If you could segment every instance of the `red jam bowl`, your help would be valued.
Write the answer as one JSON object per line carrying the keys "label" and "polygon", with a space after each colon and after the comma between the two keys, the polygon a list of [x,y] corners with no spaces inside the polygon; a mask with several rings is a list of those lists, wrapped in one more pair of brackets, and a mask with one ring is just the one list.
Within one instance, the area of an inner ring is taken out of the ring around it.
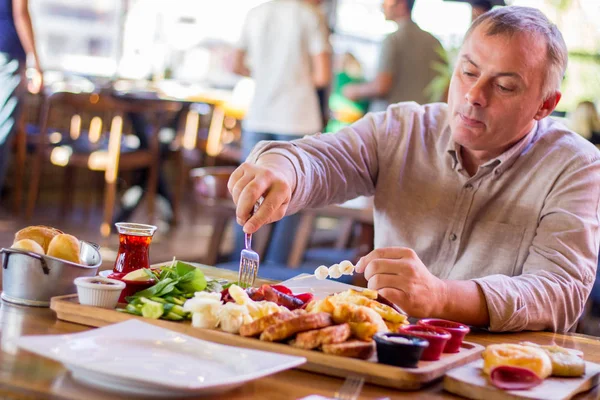
{"label": "red jam bowl", "polygon": [[445,353],[459,353],[464,337],[471,331],[469,327],[460,323],[452,321],[440,319],[422,319],[417,322],[417,325],[425,326],[429,326],[441,328],[450,333],[452,337],[448,341],[443,351]]}
{"label": "red jam bowl", "polygon": [[398,332],[418,337],[426,340],[429,342],[429,346],[425,348],[421,357],[421,360],[426,361],[434,361],[439,360],[441,354],[452,335],[447,331],[441,328],[431,326],[417,325],[409,325],[400,328]]}
{"label": "red jam bowl", "polygon": [[117,303],[127,303],[126,297],[131,296],[138,292],[148,288],[156,284],[156,280],[140,281],[134,281],[121,279],[128,273],[112,273],[107,277],[111,279],[115,279],[123,282],[127,285],[122,291]]}

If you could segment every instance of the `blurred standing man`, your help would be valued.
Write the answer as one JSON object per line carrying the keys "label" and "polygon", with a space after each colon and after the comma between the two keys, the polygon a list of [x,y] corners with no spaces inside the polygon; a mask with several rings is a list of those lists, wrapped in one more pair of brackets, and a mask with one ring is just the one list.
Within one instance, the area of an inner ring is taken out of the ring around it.
{"label": "blurred standing man", "polygon": [[3,186],[9,159],[11,147],[11,140],[16,130],[19,112],[25,87],[25,70],[27,57],[30,57],[36,73],[29,88],[31,92],[36,93],[40,91],[42,84],[42,74],[36,50],[32,25],[29,13],[27,0],[0,0],[0,191]]}
{"label": "blurred standing man", "polygon": [[[331,77],[330,45],[323,32],[321,19],[307,0],[273,0],[258,6],[248,13],[237,48],[234,61],[234,72],[255,79],[255,94],[243,122],[242,153],[244,160],[260,140],[278,140],[288,141],[323,130],[322,118],[316,89],[329,85]],[[282,220],[275,227],[270,247],[264,260],[282,264],[286,263],[298,216]],[[243,243],[243,232],[239,231],[238,246]]]}
{"label": "blurred standing man", "polygon": [[383,41],[375,79],[370,82],[346,86],[343,93],[348,98],[354,101],[372,99],[371,111],[383,111],[391,104],[404,101],[414,101],[420,104],[425,104],[432,100],[425,93],[425,89],[436,76],[436,71],[432,68],[435,62],[444,62],[439,53],[443,48],[439,41],[429,33],[424,31],[412,21],[411,14],[416,0],[383,0],[383,10],[386,20],[395,21],[399,28]]}

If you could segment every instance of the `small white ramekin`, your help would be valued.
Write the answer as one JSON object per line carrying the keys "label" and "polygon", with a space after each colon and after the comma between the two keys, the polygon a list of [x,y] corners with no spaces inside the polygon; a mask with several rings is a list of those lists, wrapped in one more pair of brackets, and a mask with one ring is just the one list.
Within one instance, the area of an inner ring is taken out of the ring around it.
{"label": "small white ramekin", "polygon": [[116,306],[121,293],[126,285],[124,282],[99,276],[93,277],[80,277],[75,279],[74,283],[76,286],[80,304],[94,306],[103,308],[114,309]]}

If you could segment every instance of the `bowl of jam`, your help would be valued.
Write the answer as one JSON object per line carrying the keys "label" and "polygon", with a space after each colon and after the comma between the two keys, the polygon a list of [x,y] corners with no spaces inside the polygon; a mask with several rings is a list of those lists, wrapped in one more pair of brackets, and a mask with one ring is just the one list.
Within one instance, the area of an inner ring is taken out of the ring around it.
{"label": "bowl of jam", "polygon": [[74,280],[74,283],[77,288],[79,303],[83,305],[87,305],[104,308],[113,309],[116,307],[119,297],[126,285],[121,281],[98,276],[93,277],[79,277]]}
{"label": "bowl of jam", "polygon": [[407,334],[399,333],[386,332],[376,334],[373,338],[376,344],[378,361],[380,363],[408,368],[416,368],[419,360],[420,360],[423,352],[429,345],[428,341],[419,337]]}
{"label": "bowl of jam", "polygon": [[435,361],[440,358],[446,344],[451,339],[451,334],[447,331],[439,327],[420,325],[408,325],[400,328],[398,332],[409,335],[418,337],[426,340],[429,342],[429,346],[422,353],[421,360],[426,361]]}
{"label": "bowl of jam", "polygon": [[443,351],[445,353],[455,353],[459,352],[461,346],[464,338],[470,331],[469,327],[463,324],[457,322],[441,319],[428,318],[430,319],[422,319],[417,322],[417,325],[426,326],[438,327],[443,329],[451,334],[451,338],[447,342]]}

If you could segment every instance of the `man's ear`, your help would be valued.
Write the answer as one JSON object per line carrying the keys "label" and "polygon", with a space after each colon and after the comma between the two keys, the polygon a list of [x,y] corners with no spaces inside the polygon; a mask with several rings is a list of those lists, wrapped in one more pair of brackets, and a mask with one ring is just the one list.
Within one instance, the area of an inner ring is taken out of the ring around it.
{"label": "man's ear", "polygon": [[540,107],[534,117],[535,120],[540,120],[546,117],[552,113],[556,107],[560,100],[562,96],[561,92],[556,91],[545,99]]}

